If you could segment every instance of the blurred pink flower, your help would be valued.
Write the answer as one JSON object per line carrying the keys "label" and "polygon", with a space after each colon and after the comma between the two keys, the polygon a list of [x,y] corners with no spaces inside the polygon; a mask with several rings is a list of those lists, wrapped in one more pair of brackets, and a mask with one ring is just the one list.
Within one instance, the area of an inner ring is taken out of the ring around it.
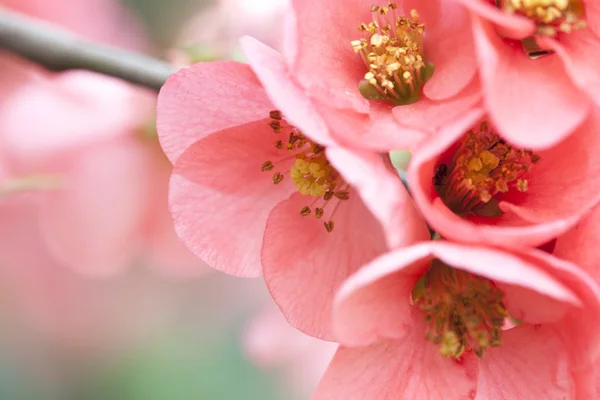
{"label": "blurred pink flower", "polygon": [[[314,135],[308,136],[286,122],[287,116],[277,112],[248,65],[231,62],[213,62],[194,65],[171,76],[159,95],[157,125],[163,149],[175,165],[170,191],[170,204],[178,234],[193,251],[212,267],[234,275],[249,277],[263,274],[272,295],[290,322],[301,330],[319,337],[327,337],[330,302],[337,285],[357,268],[387,248],[379,221],[387,219],[389,224],[411,219],[416,210],[406,193],[396,193],[386,201],[395,203],[380,211],[367,209],[358,193],[364,191],[373,196],[382,195],[374,192],[399,179],[377,155],[350,155],[342,150],[325,146]],[[378,179],[372,182],[360,182],[360,175],[353,177],[354,170],[343,177],[335,169],[336,162],[347,156],[376,172]],[[404,236],[413,237],[412,229],[427,231],[420,219],[420,225],[408,223]],[[315,302],[321,306],[318,313],[304,314]],[[304,112],[299,103],[295,113]],[[405,240],[401,234],[395,241]]]}
{"label": "blurred pink flower", "polygon": [[171,166],[161,152],[155,137],[149,136],[143,125],[152,123],[153,96],[116,80],[85,72],[71,72],[52,76],[35,76],[12,91],[11,98],[0,109],[0,134],[4,145],[0,152],[13,181],[36,175],[43,185],[43,176],[54,182],[55,187],[36,193],[40,198],[40,226],[50,250],[59,261],[82,272],[101,275],[112,274],[147,257],[152,265],[171,273],[197,273],[201,264],[176,238],[168,212],[167,199],[168,182]]}
{"label": "blurred pink flower", "polygon": [[507,247],[539,246],[566,231],[585,215],[600,199],[600,163],[594,155],[595,149],[600,147],[600,138],[597,133],[600,128],[600,118],[597,112],[591,114],[586,122],[564,141],[545,150],[533,151],[519,148],[505,141],[494,125],[490,124],[483,110],[476,110],[451,123],[435,138],[424,143],[414,153],[408,171],[408,179],[414,200],[430,226],[443,237],[462,242],[485,244]]}
{"label": "blurred pink flower", "polygon": [[[294,13],[290,16],[284,48],[285,60],[282,64],[277,53],[265,49],[255,41],[246,38],[242,45],[245,54],[276,106],[289,116],[290,122],[309,134],[324,136],[329,131],[334,140],[342,145],[383,151],[412,147],[429,133],[435,132],[448,121],[477,104],[480,98],[472,39],[468,32],[470,26],[467,13],[454,3],[431,0],[415,2],[407,1],[372,9],[372,1],[353,0],[349,2],[292,1]],[[368,53],[381,53],[386,46],[396,46],[396,57],[377,57],[378,67],[370,71],[365,62]],[[391,38],[377,29],[377,25],[388,24],[403,27],[392,31]],[[295,112],[298,103],[303,105],[304,115]],[[403,43],[408,39],[412,47]],[[307,125],[306,112],[311,122]]]}
{"label": "blurred pink flower", "polygon": [[600,52],[600,10],[596,0],[570,1],[552,3],[518,2],[503,1],[497,8],[488,0],[456,0],[470,11],[486,104],[492,120],[507,139],[518,145],[535,148],[546,148],[556,144],[574,131],[587,117],[594,103],[600,105],[600,74],[597,70]]}
{"label": "blurred pink flower", "polygon": [[292,387],[293,391],[307,395],[312,393],[336,351],[337,344],[315,339],[296,330],[287,322],[276,307],[270,305],[253,320],[246,333],[244,344],[247,353],[251,361],[258,366],[267,369],[283,370],[286,378],[286,386]]}
{"label": "blurred pink flower", "polygon": [[[495,249],[435,241],[417,244],[385,254],[359,270],[340,287],[333,311],[333,331],[341,345],[316,392],[315,399],[427,399],[510,398],[594,398],[595,387],[589,371],[600,349],[600,337],[597,328],[600,316],[600,288],[579,267],[537,250],[507,253]],[[521,324],[510,329],[502,325],[508,316],[519,319]]]}
{"label": "blurred pink flower", "polygon": [[112,0],[87,0],[83,2],[79,0],[0,0],[0,6],[49,22],[88,39],[122,47],[133,48],[142,48],[147,45],[146,37],[139,22],[127,8],[122,5],[120,1]]}
{"label": "blurred pink flower", "polygon": [[[153,126],[155,96],[117,80],[81,71],[56,74],[8,55],[3,55],[2,97],[0,101],[0,135],[3,145],[0,152],[5,174],[0,186],[0,195],[5,196],[18,191],[38,189],[39,224],[49,249],[60,262],[83,272],[102,275],[114,273],[138,261],[151,260],[149,264],[170,273],[196,273],[203,270],[202,265],[176,237],[168,210],[167,193],[171,166],[160,151]],[[54,23],[94,40],[140,49],[145,45],[145,38],[137,23],[118,2],[99,0],[83,3],[69,0],[50,2],[26,0],[17,2],[5,1],[0,4]]]}
{"label": "blurred pink flower", "polygon": [[245,35],[249,35],[258,39],[279,50],[283,48],[284,15],[288,8],[289,0],[255,0],[250,2],[243,0],[218,0],[216,4],[204,9],[197,15],[191,18],[180,32],[176,41],[178,47],[171,52],[172,61],[176,64],[184,66],[209,59],[238,59],[242,56],[239,45],[239,38]]}

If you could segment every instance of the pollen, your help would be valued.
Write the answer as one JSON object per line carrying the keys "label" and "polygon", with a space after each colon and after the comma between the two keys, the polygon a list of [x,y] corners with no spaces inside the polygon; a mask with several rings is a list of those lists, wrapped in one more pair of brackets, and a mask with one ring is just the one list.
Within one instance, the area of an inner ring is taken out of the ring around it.
{"label": "pollen", "polygon": [[547,36],[555,36],[560,32],[569,33],[575,30],[584,29],[587,25],[584,16],[585,12],[583,0],[505,0],[500,3],[506,12],[522,15],[534,21],[537,26],[537,34]]}
{"label": "pollen", "polygon": [[412,292],[412,304],[420,309],[425,315],[425,320],[428,325],[426,338],[438,346],[442,356],[459,359],[467,351],[471,350],[479,357],[483,357],[486,349],[490,347],[499,347],[502,343],[501,336],[503,323],[509,315],[503,303],[504,293],[496,287],[492,281],[448,266],[439,260],[435,259],[427,272],[417,283]]}
{"label": "pollen", "polygon": [[261,172],[271,172],[273,185],[280,185],[286,178],[292,181],[297,192],[311,199],[310,203],[300,209],[299,214],[303,217],[313,216],[317,219],[324,218],[323,225],[327,232],[332,232],[334,228],[334,217],[342,202],[347,201],[350,197],[350,187],[327,159],[325,148],[309,139],[296,127],[287,123],[280,111],[276,110],[270,112],[268,125],[276,138],[273,143],[278,155],[276,159],[263,161],[260,166]]}
{"label": "pollen", "polygon": [[367,71],[364,77],[359,83],[359,90],[366,99],[378,101],[387,100],[397,105],[411,104],[418,101],[422,87],[433,74],[433,64],[425,62],[423,56],[423,37],[426,26],[420,22],[419,14],[416,10],[412,10],[409,17],[396,15],[397,4],[390,2],[385,6],[372,5],[370,10],[372,14],[372,21],[368,23],[361,23],[358,28],[366,37],[351,42],[354,51],[360,55],[366,67]]}
{"label": "pollen", "polygon": [[434,187],[445,204],[456,214],[463,215],[468,213],[487,216],[497,216],[502,213],[497,206],[498,195],[514,190],[520,192],[527,192],[529,187],[528,175],[535,164],[540,160],[539,156],[529,150],[519,149],[507,143],[491,130],[488,122],[483,122],[476,128],[471,130],[461,139],[457,149],[453,154],[451,163],[445,164],[439,164],[432,179]]}

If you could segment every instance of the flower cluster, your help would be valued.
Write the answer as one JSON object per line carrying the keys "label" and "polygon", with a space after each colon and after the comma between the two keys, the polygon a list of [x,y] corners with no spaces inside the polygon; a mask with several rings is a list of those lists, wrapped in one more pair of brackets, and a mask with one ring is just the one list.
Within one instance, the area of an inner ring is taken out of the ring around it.
{"label": "flower cluster", "polygon": [[[293,326],[313,336],[341,344],[315,393],[315,400],[470,399],[595,399],[600,373],[600,274],[593,249],[600,239],[600,159],[594,155],[600,147],[600,74],[594,66],[600,53],[600,8],[595,0],[418,0],[374,4],[361,0],[292,0],[282,54],[247,36],[240,41],[249,64],[233,62],[200,63],[173,74],[159,94],[157,127],[163,149],[174,165],[170,189],[170,205],[177,232],[190,249],[212,267],[237,276],[263,276],[282,313]],[[389,153],[400,150],[412,153],[406,170],[396,171]]]}

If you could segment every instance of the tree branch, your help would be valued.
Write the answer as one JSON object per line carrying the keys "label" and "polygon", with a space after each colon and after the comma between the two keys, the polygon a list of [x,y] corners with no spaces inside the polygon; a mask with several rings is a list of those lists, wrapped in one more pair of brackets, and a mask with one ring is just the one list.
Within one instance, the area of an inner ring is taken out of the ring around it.
{"label": "tree branch", "polygon": [[50,25],[7,10],[0,8],[0,49],[4,49],[19,55],[54,72],[78,69],[89,70],[124,80],[134,84],[150,88],[158,91],[170,74],[175,73],[175,68],[160,60],[113,47],[87,41],[65,31]]}

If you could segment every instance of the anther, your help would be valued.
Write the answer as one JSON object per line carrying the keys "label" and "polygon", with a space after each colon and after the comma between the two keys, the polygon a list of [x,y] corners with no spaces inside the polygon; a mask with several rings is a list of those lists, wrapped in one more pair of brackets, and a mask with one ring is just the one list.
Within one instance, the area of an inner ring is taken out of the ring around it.
{"label": "anther", "polygon": [[271,161],[266,161],[262,164],[261,169],[263,172],[270,171],[275,167]]}
{"label": "anther", "polygon": [[272,110],[274,111],[270,111],[269,116],[270,114],[270,118],[276,120],[280,120],[282,119],[282,115],[280,111],[276,110]]}
{"label": "anther", "polygon": [[269,123],[269,125],[273,130],[274,132],[279,133],[281,132],[281,125],[279,121],[273,121]]}
{"label": "anther", "polygon": [[331,221],[324,222],[325,229],[330,233],[333,231],[334,227],[334,221],[330,220]]}
{"label": "anther", "polygon": [[320,218],[322,217],[324,213],[324,209],[322,208],[315,208],[315,216],[316,218]]}
{"label": "anther", "polygon": [[334,195],[335,197],[341,200],[348,200],[349,198],[349,193],[346,191],[337,191],[339,192],[335,192]]}
{"label": "anther", "polygon": [[284,178],[284,177],[281,173],[277,172],[273,175],[273,176],[272,180],[273,184],[279,184]]}
{"label": "anther", "polygon": [[310,207],[306,206],[305,207],[301,209],[300,214],[303,216],[308,216],[311,212],[311,211]]}

